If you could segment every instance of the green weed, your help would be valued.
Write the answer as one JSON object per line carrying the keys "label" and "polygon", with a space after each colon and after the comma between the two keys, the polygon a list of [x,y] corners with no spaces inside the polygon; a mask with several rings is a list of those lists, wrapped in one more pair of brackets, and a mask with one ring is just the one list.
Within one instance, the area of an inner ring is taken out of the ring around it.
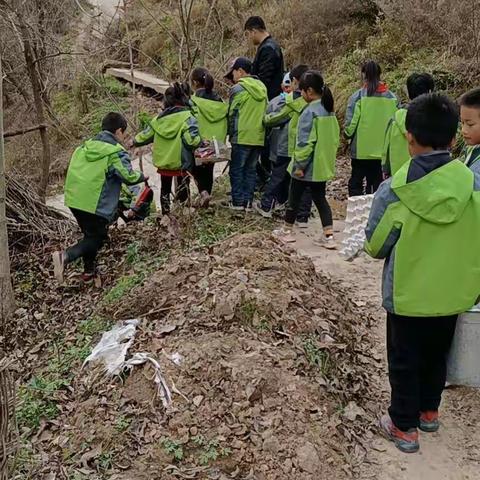
{"label": "green weed", "polygon": [[168,439],[167,439],[163,441],[163,447],[166,452],[171,455],[173,455],[173,458],[177,461],[182,461],[184,457],[184,453],[182,445],[178,442],[174,440]]}
{"label": "green weed", "polygon": [[330,357],[328,351],[319,347],[316,341],[313,337],[309,337],[304,340],[303,345],[304,352],[308,362],[311,365],[319,368],[322,374],[322,375],[326,376],[330,373],[332,365],[331,366]]}
{"label": "green weed", "polygon": [[215,461],[220,457],[225,457],[230,456],[232,452],[230,448],[226,447],[221,447],[218,440],[214,439],[209,442],[204,448],[199,457],[199,463],[204,466],[209,464],[210,462]]}
{"label": "green weed", "polygon": [[139,259],[140,254],[140,250],[142,245],[141,241],[136,240],[128,244],[126,251],[126,260],[127,264],[131,265],[137,263]]}
{"label": "green weed", "polygon": [[124,416],[120,416],[117,420],[115,424],[115,428],[118,432],[122,433],[128,430],[129,429],[132,422],[132,419]]}
{"label": "green weed", "polygon": [[117,282],[115,286],[111,288],[109,292],[104,296],[104,302],[107,304],[111,304],[120,299],[130,292],[135,286],[140,285],[143,281],[145,277],[145,273],[140,273],[121,277]]}
{"label": "green weed", "polygon": [[102,452],[96,460],[99,470],[104,473],[105,472],[111,469],[113,465],[113,453],[109,452]]}

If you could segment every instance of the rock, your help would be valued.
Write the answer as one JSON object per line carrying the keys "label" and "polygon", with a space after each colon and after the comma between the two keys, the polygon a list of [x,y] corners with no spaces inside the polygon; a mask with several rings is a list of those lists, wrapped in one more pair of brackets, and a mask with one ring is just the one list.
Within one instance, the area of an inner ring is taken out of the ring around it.
{"label": "rock", "polygon": [[306,442],[305,444],[297,448],[296,452],[298,465],[302,470],[312,474],[319,473],[321,464],[319,457],[315,448],[313,444]]}
{"label": "rock", "polygon": [[193,402],[196,407],[199,407],[204,399],[204,396],[202,395],[198,395],[193,398]]}
{"label": "rock", "polygon": [[280,444],[276,436],[270,436],[265,439],[263,443],[263,450],[267,452],[269,452],[273,454],[277,454],[280,450]]}

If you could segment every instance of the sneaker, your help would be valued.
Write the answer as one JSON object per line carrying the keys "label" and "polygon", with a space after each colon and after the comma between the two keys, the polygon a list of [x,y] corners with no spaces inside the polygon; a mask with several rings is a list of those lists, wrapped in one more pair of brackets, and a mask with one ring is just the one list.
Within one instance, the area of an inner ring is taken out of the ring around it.
{"label": "sneaker", "polygon": [[231,202],[224,202],[220,205],[223,207],[236,212],[244,212],[245,210],[244,206],[235,205]]}
{"label": "sneaker", "polygon": [[62,251],[57,251],[52,253],[52,259],[54,267],[54,275],[56,279],[60,284],[64,284],[64,274],[66,262],[65,261],[65,253]]}
{"label": "sneaker", "polygon": [[438,431],[440,425],[439,422],[439,416],[438,411],[428,411],[424,412],[421,412],[420,417],[420,423],[419,427],[422,432],[432,433]]}
{"label": "sneaker", "polygon": [[263,217],[266,218],[272,218],[272,212],[271,210],[267,211],[263,209],[260,203],[261,202],[255,202],[253,206],[254,210]]}
{"label": "sneaker", "polygon": [[336,243],[333,235],[327,235],[329,236],[325,236],[323,243],[323,247],[327,249],[335,250],[337,248],[337,244]]}
{"label": "sneaker", "polygon": [[412,428],[405,432],[401,431],[396,427],[388,414],[385,414],[380,420],[380,424],[381,432],[385,435],[388,440],[392,441],[399,450],[405,453],[416,453],[419,449],[418,432],[416,428]]}
{"label": "sneaker", "polygon": [[274,205],[273,210],[273,211],[277,213],[285,211],[287,207],[288,202],[283,202],[285,203],[279,203]]}
{"label": "sneaker", "polygon": [[279,239],[281,241],[285,243],[292,243],[296,242],[296,238],[293,234],[291,229],[283,227],[284,228],[278,229],[273,231],[273,235]]}
{"label": "sneaker", "polygon": [[96,273],[89,273],[85,272],[81,274],[81,281],[85,284],[93,284],[97,276]]}
{"label": "sneaker", "polygon": [[297,221],[296,224],[297,228],[302,229],[307,229],[309,225],[308,226],[308,221]]}

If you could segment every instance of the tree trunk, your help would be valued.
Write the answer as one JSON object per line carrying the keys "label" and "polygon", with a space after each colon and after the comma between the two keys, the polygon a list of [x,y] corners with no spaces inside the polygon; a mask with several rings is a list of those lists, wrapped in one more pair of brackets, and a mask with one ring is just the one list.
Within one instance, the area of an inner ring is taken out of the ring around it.
{"label": "tree trunk", "polygon": [[[34,103],[38,125],[46,125],[44,107],[42,97],[41,81],[37,67],[28,29],[20,12],[17,16],[23,47],[27,70],[32,88]],[[38,193],[42,201],[46,201],[46,195],[48,186],[51,156],[47,128],[39,129],[42,146],[43,155],[42,164],[42,170]]]}
{"label": "tree trunk", "polygon": [[5,170],[4,139],[3,141],[3,90],[2,59],[0,55],[0,334],[2,333],[14,310],[14,298],[10,272],[10,265],[8,241],[6,210],[6,193]]}

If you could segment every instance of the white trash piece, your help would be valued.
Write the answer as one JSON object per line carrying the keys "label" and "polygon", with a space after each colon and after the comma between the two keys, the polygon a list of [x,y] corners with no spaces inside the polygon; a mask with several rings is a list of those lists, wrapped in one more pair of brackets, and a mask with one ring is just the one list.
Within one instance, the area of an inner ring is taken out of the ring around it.
{"label": "white trash piece", "polygon": [[469,311],[459,316],[457,323],[456,330],[449,356],[447,366],[447,382],[452,385],[457,385],[475,387],[480,387],[480,304]]}
{"label": "white trash piece", "polygon": [[348,197],[347,212],[344,231],[344,236],[340,253],[346,260],[351,261],[363,250],[365,239],[365,232],[371,208],[374,195],[363,195],[363,196]]}
{"label": "white trash piece", "polygon": [[134,340],[136,329],[139,322],[138,318],[117,323],[110,331],[104,332],[100,341],[93,349],[91,354],[84,361],[83,366],[90,362],[99,361],[103,362],[106,370],[109,375],[119,375],[124,366],[125,358],[128,350],[131,346]]}

